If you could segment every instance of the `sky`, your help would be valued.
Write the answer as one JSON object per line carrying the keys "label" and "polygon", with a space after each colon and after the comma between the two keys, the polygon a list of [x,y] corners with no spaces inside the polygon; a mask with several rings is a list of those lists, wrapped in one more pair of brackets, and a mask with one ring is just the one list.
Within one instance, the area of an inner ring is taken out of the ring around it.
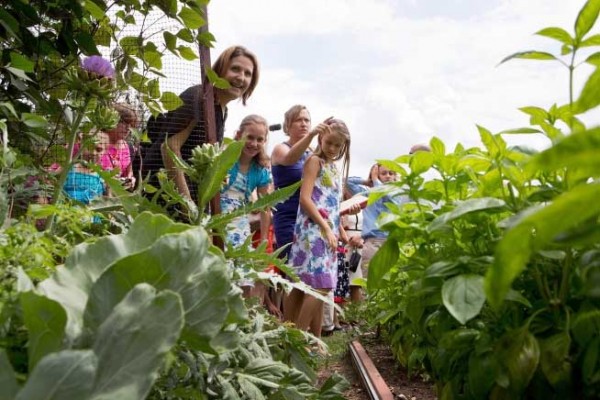
{"label": "sky", "polygon": [[[272,124],[282,122],[285,111],[295,104],[305,104],[311,113],[313,126],[331,115],[344,120],[351,131],[351,175],[367,176],[370,165],[378,159],[393,159],[406,153],[414,143],[427,143],[434,135],[442,140],[450,152],[459,143],[466,147],[481,146],[477,124],[495,133],[509,129],[528,126],[528,117],[518,109],[525,106],[548,108],[554,103],[565,104],[568,100],[568,69],[554,61],[514,60],[498,65],[507,56],[523,50],[540,50],[559,54],[559,42],[533,34],[546,26],[559,26],[571,33],[583,0],[347,0],[213,0],[208,4],[209,30],[218,40],[211,54],[213,62],[223,49],[235,44],[243,45],[255,53],[261,65],[259,85],[245,107],[239,102],[230,103],[225,136],[232,137],[242,118],[249,114],[261,114]],[[542,149],[550,144],[542,135],[510,135],[507,142]],[[194,73],[180,72],[174,87],[161,89],[177,91],[199,81]],[[592,69],[584,63],[575,71],[575,92],[576,96]],[[583,115],[582,120],[590,126],[600,123],[599,112]],[[283,131],[270,133],[269,148],[285,140]],[[599,22],[592,32],[600,33]]]}

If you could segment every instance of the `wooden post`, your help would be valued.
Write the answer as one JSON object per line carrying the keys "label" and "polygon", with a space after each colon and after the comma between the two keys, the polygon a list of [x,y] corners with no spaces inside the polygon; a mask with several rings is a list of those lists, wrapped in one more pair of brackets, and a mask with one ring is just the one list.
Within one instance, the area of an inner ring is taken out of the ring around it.
{"label": "wooden post", "polygon": [[[215,114],[215,98],[213,85],[209,83],[206,74],[205,68],[211,68],[210,48],[199,43],[200,71],[202,86],[203,121],[208,141],[208,143],[213,144],[217,143],[217,138]],[[218,193],[210,200],[210,211],[212,215],[220,214],[220,194]],[[204,14],[205,24],[199,30],[200,34],[208,32],[209,21],[207,5],[203,5],[202,10]],[[213,235],[213,244],[221,249],[224,249],[224,244],[222,240],[219,236]]]}

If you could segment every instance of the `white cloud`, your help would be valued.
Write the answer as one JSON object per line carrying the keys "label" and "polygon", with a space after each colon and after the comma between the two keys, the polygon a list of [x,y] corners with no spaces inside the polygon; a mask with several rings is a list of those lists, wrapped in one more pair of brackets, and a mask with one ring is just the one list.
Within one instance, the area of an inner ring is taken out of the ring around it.
{"label": "white cloud", "polygon": [[[409,0],[334,0],[322,1],[226,0],[209,3],[210,30],[218,40],[213,57],[230,44],[242,44],[256,53],[261,61],[261,81],[248,106],[231,105],[227,131],[229,136],[247,113],[262,113],[271,123],[280,122],[285,111],[295,103],[307,104],[315,123],[333,114],[347,121],[353,136],[351,173],[364,176],[374,159],[391,158],[406,153],[413,143],[428,141],[432,134],[442,139],[451,150],[458,141],[468,146],[480,145],[476,124],[482,125],[494,132],[527,125],[529,119],[517,109],[528,104],[548,108],[555,102],[561,104],[568,100],[568,71],[558,63],[515,60],[497,66],[503,58],[518,51],[533,49],[558,52],[558,45],[550,39],[532,35],[546,26],[560,26],[570,32],[583,1],[537,0],[452,0],[413,1]],[[546,146],[548,141],[541,137],[513,136],[510,142],[524,142],[536,147]],[[582,68],[576,76],[575,87],[578,92],[591,69]],[[271,145],[284,139],[276,133],[271,136]],[[585,115],[587,121],[600,122],[596,115]]]}

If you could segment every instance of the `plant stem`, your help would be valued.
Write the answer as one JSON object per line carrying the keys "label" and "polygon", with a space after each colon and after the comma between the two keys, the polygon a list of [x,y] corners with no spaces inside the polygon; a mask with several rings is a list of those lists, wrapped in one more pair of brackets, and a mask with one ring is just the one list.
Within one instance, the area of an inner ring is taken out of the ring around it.
{"label": "plant stem", "polygon": [[550,301],[550,294],[548,290],[547,292],[547,286],[543,283],[541,274],[537,266],[534,266],[532,270],[533,270],[533,275],[537,285],[538,286],[538,290],[540,294],[545,301],[548,302]]}
{"label": "plant stem", "polygon": [[561,304],[565,304],[567,296],[569,289],[569,281],[572,263],[573,262],[572,253],[568,251],[565,259],[563,264],[562,273],[559,292],[559,297]]}
{"label": "plant stem", "polygon": [[[58,181],[55,187],[51,204],[55,205],[59,204],[62,199],[64,182],[65,183],[73,161],[73,152],[79,128],[85,114],[85,111],[91,99],[86,99],[84,105],[72,123],[69,132],[68,138],[67,161],[64,165],[61,165],[61,170]],[[48,218],[46,225],[46,230],[51,230],[54,223],[54,214]]]}
{"label": "plant stem", "polygon": [[[573,86],[574,68],[575,70],[574,62],[577,49],[578,48],[574,47],[571,59],[571,61],[568,67],[569,69],[569,103],[570,109],[572,112],[573,106]],[[569,127],[572,129],[572,126]]]}

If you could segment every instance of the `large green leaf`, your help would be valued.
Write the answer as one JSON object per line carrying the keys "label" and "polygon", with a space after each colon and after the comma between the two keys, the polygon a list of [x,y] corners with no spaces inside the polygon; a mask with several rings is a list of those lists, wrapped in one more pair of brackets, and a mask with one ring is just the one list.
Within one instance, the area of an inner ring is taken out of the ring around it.
{"label": "large green leaf", "polygon": [[442,297],[444,305],[451,315],[463,325],[468,321],[478,315],[485,302],[485,295],[483,289],[483,277],[478,275],[468,274],[470,275],[460,275],[445,281],[442,287]]}
{"label": "large green leaf", "polygon": [[558,40],[564,44],[573,45],[573,38],[563,29],[559,27],[549,27],[541,30],[536,33],[538,35],[547,37]]}
{"label": "large green leaf", "polygon": [[535,372],[538,366],[540,355],[540,351],[538,343],[535,337],[525,328],[521,328],[516,330],[506,332],[500,339],[496,345],[495,353],[497,359],[508,379],[508,389],[513,393],[522,393],[529,383]]}
{"label": "large green leaf", "polygon": [[94,283],[107,268],[117,260],[140,251],[149,247],[160,237],[165,234],[187,230],[191,227],[185,224],[175,223],[165,216],[145,212],[139,215],[134,221],[127,232],[120,235],[113,235],[102,237],[92,244],[86,243],[76,246],[66,260],[64,266],[58,268],[52,277],[38,284],[38,290],[51,299],[58,301],[67,312],[68,319],[66,331],[67,339],[74,340],[81,332],[84,308],[88,300],[88,295]]}
{"label": "large green leaf", "polygon": [[100,1],[100,4],[98,4],[93,1],[89,0],[84,2],[83,5],[86,10],[97,20],[101,20],[105,18],[106,18],[106,7],[104,3]]}
{"label": "large green leaf", "polygon": [[48,124],[47,120],[43,117],[42,116],[30,113],[23,113],[21,117],[24,124],[32,128],[46,128]]}
{"label": "large green leaf", "polygon": [[600,165],[600,128],[595,128],[587,131],[576,132],[566,137],[548,149],[537,154],[531,160],[525,167],[530,176],[534,176],[539,170],[550,171],[565,167],[589,167],[593,169],[599,169]]}
{"label": "large green leaf", "polygon": [[6,354],[5,350],[0,348],[0,399],[5,400],[9,400],[14,399],[19,389],[14,370]]}
{"label": "large green leaf", "polygon": [[582,366],[582,371],[583,379],[585,383],[590,384],[597,383],[600,376],[600,337],[595,337],[589,344],[585,349]]}
{"label": "large green leaf", "polygon": [[369,291],[375,290],[381,286],[382,279],[389,270],[398,262],[399,254],[398,243],[394,240],[386,240],[383,245],[375,254],[369,263],[368,274],[367,287]]}
{"label": "large green leaf", "polygon": [[480,137],[484,145],[492,158],[497,158],[507,149],[507,145],[503,138],[499,134],[493,135],[490,131],[483,127],[478,125],[477,127],[480,134]]}
{"label": "large green leaf", "polygon": [[22,309],[24,322],[29,334],[28,350],[29,364],[29,369],[32,370],[43,357],[62,348],[67,318],[66,312],[59,303],[44,296],[39,295],[31,291],[20,293],[20,300]]}
{"label": "large green leaf", "polygon": [[15,400],[54,400],[77,399],[89,399],[96,369],[97,358],[92,350],[64,350],[60,352],[50,354],[43,358],[34,369],[26,383],[17,396]]}
{"label": "large green leaf", "polygon": [[505,203],[503,200],[491,197],[485,197],[483,198],[474,198],[463,201],[457,202],[455,207],[449,212],[440,215],[427,226],[427,231],[432,232],[442,228],[452,221],[471,213],[479,211],[499,209],[505,207]]}
{"label": "large green leaf", "polygon": [[160,70],[162,69],[162,53],[158,51],[151,49],[147,49],[145,47],[140,58],[141,58],[144,63],[151,69]]}
{"label": "large green leaf", "polygon": [[190,29],[197,29],[204,25],[205,21],[202,16],[190,7],[184,6],[181,10],[178,15],[181,19],[186,27]]}
{"label": "large green leaf", "polygon": [[571,340],[569,334],[562,332],[539,341],[540,351],[540,366],[549,383],[558,391],[564,393],[571,385],[571,364],[569,360],[570,356],[570,352]]}
{"label": "large green leaf", "polygon": [[580,43],[579,48],[583,47],[598,46],[600,45],[600,34],[596,34],[589,37]]}
{"label": "large green leaf", "polygon": [[506,130],[501,131],[500,134],[533,134],[544,133],[540,130],[535,128],[524,127],[526,128],[518,128]]}
{"label": "large green leaf", "polygon": [[577,187],[555,198],[551,204],[525,217],[515,226],[508,230],[503,238],[496,247],[494,264],[488,271],[485,278],[485,291],[490,304],[495,307],[499,306],[504,299],[513,281],[523,270],[532,254],[541,249],[555,238],[558,234],[571,228],[593,216],[600,213],[600,204],[597,200],[600,195],[600,184],[585,184]]}
{"label": "large green leaf", "polygon": [[35,63],[25,56],[21,54],[14,52],[10,52],[10,65],[15,68],[23,70],[23,71],[31,73],[34,72]]}
{"label": "large green leaf", "polygon": [[438,156],[444,156],[445,154],[445,146],[443,142],[439,138],[435,137],[433,137],[430,141],[431,152],[435,155]]}
{"label": "large green leaf", "polygon": [[207,173],[202,176],[198,186],[199,199],[198,200],[198,207],[203,209],[222,187],[222,183],[227,176],[230,169],[239,158],[244,145],[244,141],[233,141],[221,152],[216,157],[211,167],[210,173]]}
{"label": "large green leaf", "polygon": [[515,53],[503,59],[500,63],[501,64],[512,59],[523,59],[546,60],[559,60],[555,56],[551,54],[546,52],[537,51],[531,50],[533,51],[524,51]]}
{"label": "large green leaf", "polygon": [[469,357],[468,366],[468,373],[467,377],[471,394],[473,395],[475,399],[481,399],[488,398],[487,396],[495,381],[495,375],[497,368],[497,363],[495,357],[490,352],[479,354],[473,351]]}
{"label": "large green leaf", "polygon": [[76,32],[73,38],[79,46],[83,53],[87,55],[99,55],[100,53],[96,45],[94,38],[90,33],[83,31]]}
{"label": "large green leaf", "polygon": [[470,154],[462,157],[458,160],[457,167],[457,171],[462,171],[467,169],[471,169],[475,172],[482,172],[488,170],[490,167],[492,162],[491,162],[490,158],[480,154]]}
{"label": "large green leaf", "polygon": [[600,336],[600,310],[596,309],[593,309],[577,313],[573,319],[572,328],[573,335],[578,344],[582,347],[589,346],[590,341]]}
{"label": "large green leaf", "polygon": [[229,317],[239,320],[245,315],[239,315],[236,303],[241,301],[239,294],[229,292],[231,287],[225,260],[209,251],[210,240],[205,230],[200,226],[184,232],[161,236],[149,249],[117,261],[99,278],[91,291],[85,314],[85,326],[92,331],[106,319],[115,305],[137,284],[145,282],[159,289],[169,289],[181,294],[186,316],[185,329],[187,340],[193,340],[195,344],[205,346],[219,331]]}
{"label": "large green leaf", "polygon": [[600,67],[598,67],[591,75],[586,82],[575,105],[576,112],[583,113],[587,111],[600,105]]}
{"label": "large green leaf", "polygon": [[170,290],[156,293],[156,289],[146,284],[140,284],[135,286],[113,310],[99,328],[93,348],[98,360],[96,377],[93,382],[92,399],[114,399],[118,398],[141,399],[145,398],[152,386],[166,355],[178,340],[184,323],[184,313],[180,296]]}
{"label": "large green leaf", "polygon": [[181,45],[177,47],[177,48],[182,58],[188,61],[192,61],[198,59],[198,55],[195,53],[193,49],[188,46]]}
{"label": "large green leaf", "polygon": [[8,34],[18,40],[18,42],[21,42],[21,38],[19,34],[19,25],[20,27],[19,21],[16,20],[11,13],[7,12],[3,6],[0,10],[0,25],[4,27],[4,28]]}
{"label": "large green leaf", "polygon": [[271,193],[261,197],[256,201],[251,203],[244,207],[239,208],[231,212],[223,214],[213,215],[206,225],[205,224],[207,230],[227,225],[232,220],[242,215],[246,215],[257,210],[263,210],[272,207],[277,208],[277,204],[282,202],[294,194],[301,187],[301,180],[291,185],[276,190]]}
{"label": "large green leaf", "polygon": [[430,152],[419,151],[414,153],[410,159],[409,164],[410,170],[411,168],[412,173],[419,175],[425,172],[430,169],[433,164],[434,158],[434,154]]}
{"label": "large green leaf", "polygon": [[575,25],[575,35],[576,40],[581,41],[585,35],[589,32],[597,20],[600,9],[600,0],[588,0],[579,13],[576,20]]}
{"label": "large green leaf", "polygon": [[588,63],[597,67],[600,67],[600,52],[596,52],[588,56],[584,62]]}
{"label": "large green leaf", "polygon": [[167,111],[174,110],[181,106],[183,102],[180,97],[176,94],[172,92],[163,92],[161,96],[160,101],[163,106]]}
{"label": "large green leaf", "polygon": [[163,37],[165,45],[173,54],[178,55],[177,50],[176,52],[177,40],[177,36],[176,36],[170,32],[166,31],[164,32],[163,33]]}

